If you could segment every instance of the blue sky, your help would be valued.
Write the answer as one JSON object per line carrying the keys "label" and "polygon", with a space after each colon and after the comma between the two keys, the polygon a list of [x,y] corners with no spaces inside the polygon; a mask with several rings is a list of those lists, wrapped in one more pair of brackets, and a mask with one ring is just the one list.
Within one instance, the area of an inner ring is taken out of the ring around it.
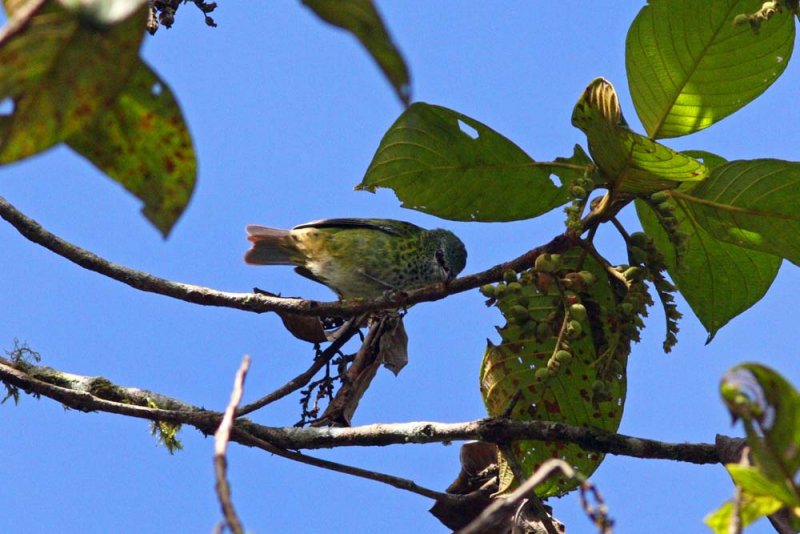
{"label": "blue sky", "polygon": [[[246,223],[288,227],[321,217],[364,216],[395,218],[456,231],[470,250],[466,273],[477,272],[547,241],[563,229],[559,210],[541,219],[504,224],[454,223],[401,208],[391,192],[353,192],[385,131],[402,109],[376,66],[352,37],[321,23],[295,1],[239,5],[225,3],[213,14],[220,27],[208,29],[191,4],[181,8],[175,27],[145,40],[144,57],[176,91],[192,132],[199,160],[199,182],[191,204],[166,242],[139,216],[139,202],[63,147],[0,170],[0,194],[56,234],[113,261],[174,280],[232,291],[247,291],[255,286],[289,295],[330,300],[334,294],[284,268],[253,268],[242,263]],[[312,350],[285,332],[276,316],[197,306],[138,291],[85,270],[25,240],[11,226],[0,224],[3,274],[0,278],[0,347],[10,348],[16,336],[41,353],[45,364],[74,373],[104,376],[119,384],[154,390],[212,410],[225,408],[233,376],[244,354],[253,356],[245,397],[253,400],[307,368]],[[624,67],[625,32],[641,5],[636,2],[413,2],[393,1],[379,6],[412,71],[414,99],[449,107],[491,126],[541,161],[569,154],[585,137],[569,124],[572,107],[585,86],[598,75],[616,85],[628,122],[640,130],[628,93]],[[221,517],[213,492],[212,442],[190,428],[181,433],[185,450],[171,456],[148,435],[147,422],[117,416],[66,411],[53,401],[25,396],[19,406],[0,405],[0,531],[49,532],[208,532]],[[735,434],[716,388],[723,372],[740,361],[761,360],[800,385],[796,304],[800,286],[798,267],[785,263],[768,296],[721,331],[708,347],[705,332],[684,303],[679,343],[671,355],[662,354],[663,316],[654,308],[643,340],[631,353],[623,433],[668,441],[713,442],[716,433]],[[432,502],[379,484],[316,469],[234,445],[228,455],[235,502],[249,532],[446,532],[427,511]],[[354,422],[467,421],[485,416],[478,388],[478,371],[486,340],[502,320],[475,291],[413,308],[407,319],[410,363],[397,378],[382,370],[362,402]],[[618,533],[705,532],[701,518],[733,493],[723,468],[609,457],[592,478],[606,499]],[[759,100],[706,131],[667,143],[677,149],[705,149],[732,159],[771,157],[797,160],[798,108],[795,104],[800,68],[791,61],[785,74]],[[318,456],[391,473],[439,490],[447,487],[458,471],[458,446],[426,445],[316,452]],[[292,425],[300,411],[295,395],[254,415],[253,420],[269,425]],[[591,531],[574,495],[553,502],[556,515],[575,532]],[[621,241],[606,229],[597,238],[607,256],[622,262]],[[621,219],[635,228],[635,215],[629,210]],[[764,523],[751,532],[770,532]]]}

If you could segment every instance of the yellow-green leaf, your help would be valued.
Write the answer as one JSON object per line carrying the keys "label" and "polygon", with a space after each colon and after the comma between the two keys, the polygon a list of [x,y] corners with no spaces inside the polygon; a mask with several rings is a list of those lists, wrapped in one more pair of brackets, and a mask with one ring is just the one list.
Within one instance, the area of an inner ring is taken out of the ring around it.
{"label": "yellow-green leaf", "polygon": [[[738,523],[743,527],[748,526],[760,518],[778,511],[782,506],[780,501],[772,497],[761,497],[746,495],[742,497],[739,509],[740,517],[741,521]],[[705,517],[704,522],[717,534],[728,534],[731,532],[730,527],[734,517],[734,507],[731,501],[725,503],[719,508]]]}
{"label": "yellow-green leaf", "polygon": [[408,105],[410,98],[410,81],[408,69],[402,56],[393,42],[376,7],[371,0],[303,0],[303,3],[319,16],[323,20],[333,25],[349,31],[357,38],[372,56],[394,88],[397,95],[404,104]]}
{"label": "yellow-green leaf", "polygon": [[40,152],[60,142],[93,122],[96,116],[114,102],[138,59],[138,51],[143,37],[146,9],[144,0],[124,3],[129,7],[136,4],[136,12],[123,19],[118,18],[127,11],[113,7],[122,4],[109,0],[81,3],[72,10],[56,0],[33,0],[22,5],[15,5],[13,13],[0,34],[0,100],[11,99],[14,111],[0,124],[0,163],[12,162]]}
{"label": "yellow-green leaf", "polygon": [[67,140],[67,144],[144,202],[143,214],[166,236],[188,203],[195,184],[197,164],[191,138],[180,108],[169,87],[145,63],[139,62],[112,108],[98,117],[96,121]]}
{"label": "yellow-green leaf", "polygon": [[651,0],[640,11],[630,28],[626,42],[626,64],[631,95],[637,112],[650,138],[663,138],[681,136],[707,127],[736,111],[766,90],[783,72],[792,54],[795,32],[794,16],[786,9],[760,24],[759,31],[753,31],[748,24],[733,25],[736,15],[748,15],[760,9],[763,0]]}
{"label": "yellow-green leaf", "polygon": [[591,155],[601,172],[606,175],[609,187],[620,193],[644,194],[675,187],[685,182],[696,182],[707,178],[708,170],[702,163],[687,155],[682,154],[630,130],[623,116],[614,87],[606,80],[598,78],[588,86],[575,106],[571,123],[586,134]]}

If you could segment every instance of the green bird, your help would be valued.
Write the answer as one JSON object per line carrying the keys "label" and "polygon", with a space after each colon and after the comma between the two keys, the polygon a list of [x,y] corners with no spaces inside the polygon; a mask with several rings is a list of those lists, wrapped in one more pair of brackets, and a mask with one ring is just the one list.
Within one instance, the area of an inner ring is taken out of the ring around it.
{"label": "green bird", "polygon": [[443,229],[427,230],[407,222],[385,219],[336,218],[319,220],[299,225],[289,230],[253,225],[245,227],[253,247],[243,256],[246,263],[257,265],[294,265],[297,273],[329,287],[341,298],[361,297],[374,298],[392,290],[405,291],[452,280],[465,266],[467,255],[463,242],[451,232]]}

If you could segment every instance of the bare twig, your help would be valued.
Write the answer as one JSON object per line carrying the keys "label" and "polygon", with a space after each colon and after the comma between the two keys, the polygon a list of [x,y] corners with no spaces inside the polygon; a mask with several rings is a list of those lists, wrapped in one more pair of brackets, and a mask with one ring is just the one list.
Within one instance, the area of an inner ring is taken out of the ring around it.
{"label": "bare twig", "polygon": [[232,500],[230,486],[226,476],[227,466],[226,452],[234,419],[234,413],[242,398],[244,383],[245,378],[251,362],[250,356],[246,355],[243,359],[242,363],[235,376],[233,389],[230,401],[225,411],[218,429],[215,434],[215,443],[214,462],[216,483],[215,487],[228,528],[235,534],[244,534],[244,528],[235,510]]}
{"label": "bare twig", "polygon": [[558,236],[549,243],[531,250],[512,260],[475,274],[459,278],[446,285],[438,284],[399,295],[388,295],[372,300],[355,299],[346,301],[322,302],[293,298],[276,297],[252,293],[230,293],[200,286],[172,281],[111,262],[89,251],[68,242],[45,229],[39,224],[16,209],[0,196],[0,216],[17,229],[24,237],[81,266],[140,290],[159,294],[201,305],[228,307],[256,313],[279,311],[319,317],[351,317],[363,312],[406,307],[416,303],[440,300],[449,295],[474,289],[484,284],[501,280],[505,271],[510,270],[520,271],[532,267],[537,256],[543,252],[562,252],[571,246],[571,239],[565,236]]}
{"label": "bare twig", "polygon": [[340,349],[353,337],[358,330],[360,322],[352,321],[345,326],[343,331],[339,333],[336,339],[318,356],[307,370],[294,378],[276,390],[253,402],[236,411],[236,418],[241,417],[259,409],[282,398],[303,387],[332,359],[338,354]]}
{"label": "bare twig", "polygon": [[423,487],[410,480],[386,474],[334,462],[279,448],[271,443],[245,431],[240,430],[235,427],[233,436],[242,444],[256,447],[279,456],[301,463],[363,478],[376,481],[435,500],[457,500],[462,497],[440,492]]}

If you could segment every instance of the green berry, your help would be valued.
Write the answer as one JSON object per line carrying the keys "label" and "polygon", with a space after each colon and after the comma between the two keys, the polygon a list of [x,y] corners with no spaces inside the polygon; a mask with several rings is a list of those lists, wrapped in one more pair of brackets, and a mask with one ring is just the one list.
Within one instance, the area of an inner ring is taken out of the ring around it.
{"label": "green berry", "polygon": [[651,195],[650,198],[651,201],[656,204],[661,204],[669,200],[670,200],[670,194],[665,190],[663,191],[659,191]]}
{"label": "green berry", "polygon": [[509,309],[509,313],[510,317],[519,323],[523,323],[529,320],[530,316],[528,311],[526,307],[519,305],[514,305]]}
{"label": "green berry", "polygon": [[583,270],[578,273],[581,277],[582,278],[585,285],[588,286],[592,285],[596,280],[596,278],[594,274],[589,271],[588,271]]}
{"label": "green berry", "polygon": [[537,381],[543,381],[549,378],[550,374],[551,374],[547,367],[542,367],[537,369],[534,373],[534,376]]}
{"label": "green berry", "polygon": [[569,362],[574,356],[568,351],[562,349],[558,351],[554,354],[553,358],[563,364]]}
{"label": "green berry", "polygon": [[487,284],[480,287],[480,291],[485,297],[490,298],[494,298],[496,295],[495,286],[491,284]]}
{"label": "green berry", "polygon": [[569,192],[572,197],[580,199],[585,198],[588,192],[583,187],[576,185],[569,187]]}
{"label": "green berry", "polygon": [[508,290],[514,293],[519,293],[522,289],[522,285],[518,282],[514,281],[507,284],[507,286]]}
{"label": "green berry", "polygon": [[504,272],[503,277],[504,281],[508,283],[516,282],[517,280],[517,273],[512,270],[508,270]]}
{"label": "green berry", "polygon": [[636,246],[642,248],[646,248],[648,244],[649,239],[646,233],[640,232],[635,232],[629,235],[629,242],[632,246]]}
{"label": "green berry", "polygon": [[573,339],[581,335],[583,328],[580,322],[576,320],[572,320],[567,323],[566,332],[567,338]]}
{"label": "green berry", "polygon": [[584,305],[580,303],[574,303],[569,308],[569,315],[574,319],[581,321],[586,319],[587,315],[587,311]]}
{"label": "green berry", "polygon": [[553,255],[544,253],[546,254],[540,254],[536,259],[534,265],[535,270],[541,273],[551,273],[557,270],[558,266],[558,262],[553,258]]}
{"label": "green berry", "polygon": [[495,288],[495,298],[500,299],[502,299],[505,295],[507,290],[506,286],[502,285],[497,285]]}

